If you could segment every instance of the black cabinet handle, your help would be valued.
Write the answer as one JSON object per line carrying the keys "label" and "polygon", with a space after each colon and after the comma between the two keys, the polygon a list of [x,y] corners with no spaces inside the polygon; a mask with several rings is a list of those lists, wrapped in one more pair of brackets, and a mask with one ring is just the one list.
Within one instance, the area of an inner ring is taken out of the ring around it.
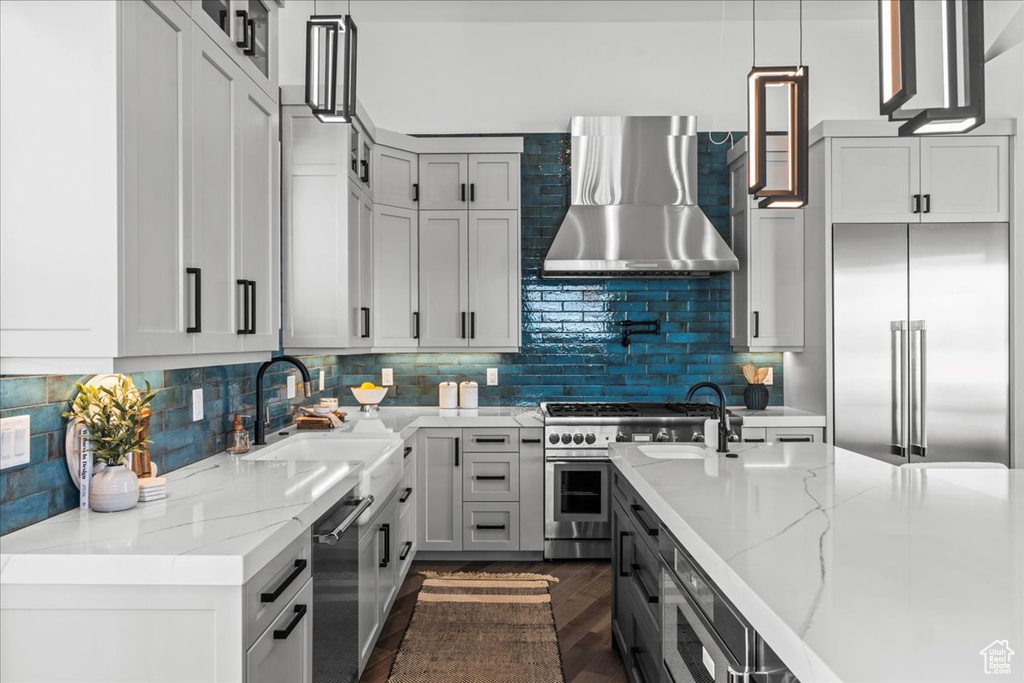
{"label": "black cabinet handle", "polygon": [[390,562],[390,523],[383,523],[380,528],[384,533],[384,556],[379,565],[380,568],[384,568],[388,566]]}
{"label": "black cabinet handle", "polygon": [[539,444],[543,441],[542,440],[538,438],[535,439],[531,438],[523,438],[520,443],[527,444]]}
{"label": "black cabinet handle", "polygon": [[507,437],[473,437],[473,442],[483,444],[488,444],[492,443],[497,444],[503,444],[508,442]]}
{"label": "black cabinet handle", "polygon": [[408,556],[413,546],[412,542],[405,542],[403,551],[400,556],[400,561],[404,561]]}
{"label": "black cabinet handle", "polygon": [[364,184],[369,184],[369,161],[365,159],[360,160],[360,164],[363,170],[360,179]]}
{"label": "black cabinet handle", "polygon": [[639,659],[639,655],[643,653],[643,649],[639,647],[633,646],[629,651],[633,666],[633,668],[637,673],[641,683],[648,683],[648,680],[642,669]]}
{"label": "black cabinet handle", "polygon": [[475,322],[475,312],[470,312],[470,338],[475,340],[475,331],[476,327]]}
{"label": "black cabinet handle", "polygon": [[248,26],[249,19],[248,12],[244,10],[238,10],[235,12],[236,18],[242,18],[243,40],[235,42],[236,46],[243,49],[243,51],[250,49],[249,42],[249,38],[250,36]]}
{"label": "black cabinet handle", "polygon": [[202,286],[201,275],[201,268],[186,268],[186,274],[194,276],[194,290],[193,294],[194,302],[194,326],[186,327],[186,333],[199,333],[202,331],[201,326],[201,290]]}
{"label": "black cabinet handle", "polygon": [[618,557],[619,567],[618,576],[622,578],[626,578],[630,576],[629,572],[624,569],[626,565],[624,561],[624,552],[623,541],[631,534],[627,531],[619,531]]}
{"label": "black cabinet handle", "polygon": [[250,313],[251,313],[249,281],[244,279],[237,279],[236,284],[242,287],[243,297],[243,323],[242,327],[235,332],[241,335],[248,334],[250,329]]}
{"label": "black cabinet handle", "polygon": [[262,603],[272,603],[282,594],[307,567],[307,559],[296,559],[294,562],[294,569],[273,591],[261,593],[260,598]]}
{"label": "black cabinet handle", "polygon": [[226,33],[230,32],[227,26],[227,20],[228,12],[222,9],[219,14],[218,26]]}
{"label": "black cabinet handle", "polygon": [[460,194],[460,200],[463,202],[467,201],[466,200],[466,185],[465,183],[461,183]]}
{"label": "black cabinet handle", "polygon": [[256,301],[256,281],[252,280],[248,280],[248,286],[251,291],[250,300],[250,305],[251,315],[250,313],[248,332],[250,334],[256,334],[256,312],[257,308]]}
{"label": "black cabinet handle", "polygon": [[461,338],[465,339],[467,337],[466,330],[466,312],[461,312]]}
{"label": "black cabinet handle", "polygon": [[496,525],[486,525],[478,524],[474,525],[476,529],[481,530],[506,530],[506,524]]}
{"label": "black cabinet handle", "polygon": [[811,436],[781,436],[777,439],[780,443],[797,442],[812,442],[813,440]]}
{"label": "black cabinet handle", "polygon": [[475,475],[474,478],[481,481],[503,481],[507,479],[506,475]]}
{"label": "black cabinet handle", "polygon": [[759,311],[753,311],[754,321],[754,325],[753,338],[759,338]]}
{"label": "black cabinet handle", "polygon": [[285,629],[278,629],[273,632],[273,636],[275,640],[280,640],[287,639],[291,633],[306,614],[308,608],[303,604],[295,605],[294,610],[295,615],[292,620]]}
{"label": "black cabinet handle", "polygon": [[413,191],[412,201],[417,202],[419,201],[419,183],[412,183],[412,193]]}
{"label": "black cabinet handle", "polygon": [[408,457],[412,452],[414,447],[408,446],[404,448],[403,455],[403,459]]}
{"label": "black cabinet handle", "polygon": [[642,577],[642,572],[646,570],[642,565],[634,563],[630,565],[633,573],[633,575],[637,582],[648,603],[653,604],[658,603],[658,595],[656,594],[652,595],[650,591],[647,588]]}
{"label": "black cabinet handle", "polygon": [[362,325],[363,329],[360,338],[370,338],[370,307],[361,307],[360,310],[362,313]]}
{"label": "black cabinet handle", "polygon": [[413,339],[420,339],[420,316],[419,312],[414,312],[413,315],[414,328]]}
{"label": "black cabinet handle", "polygon": [[475,183],[470,183],[470,201],[473,202],[475,201]]}
{"label": "black cabinet handle", "polygon": [[406,488],[402,496],[400,497],[399,502],[406,503],[410,497],[414,489],[410,487]]}
{"label": "black cabinet handle", "polygon": [[931,194],[923,194],[924,202],[924,206],[923,213],[931,213]]}
{"label": "black cabinet handle", "polygon": [[247,56],[256,56],[256,45],[255,36],[256,32],[254,19],[246,19],[246,37],[247,47],[243,50],[243,54]]}
{"label": "black cabinet handle", "polygon": [[765,443],[766,440],[763,438],[745,438],[744,437],[743,442],[748,443]]}
{"label": "black cabinet handle", "polygon": [[913,194],[913,206],[912,213],[917,214],[921,212],[921,194]]}
{"label": "black cabinet handle", "polygon": [[454,466],[459,468],[460,448],[460,438],[455,436],[454,441]]}
{"label": "black cabinet handle", "polygon": [[642,506],[634,503],[630,506],[636,518],[649,536],[656,536],[659,534],[659,530],[657,526],[651,526],[643,519],[643,515],[641,513],[645,510]]}

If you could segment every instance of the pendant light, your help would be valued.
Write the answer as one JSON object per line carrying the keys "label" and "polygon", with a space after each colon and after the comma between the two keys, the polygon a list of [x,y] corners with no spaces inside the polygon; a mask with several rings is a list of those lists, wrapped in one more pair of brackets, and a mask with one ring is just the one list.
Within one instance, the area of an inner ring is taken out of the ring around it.
{"label": "pendant light", "polygon": [[[800,18],[799,22],[800,42],[798,66],[757,67],[756,62],[756,0],[752,0],[752,68],[748,75],[748,151],[750,162],[748,166],[748,193],[760,199],[758,208],[800,208],[806,205],[808,194],[808,149],[809,137],[808,88],[809,69],[802,61],[802,0],[800,0]],[[768,187],[767,172],[767,104],[769,89],[784,89],[788,123],[786,151],[787,171],[784,184],[777,187]]]}
{"label": "pendant light", "polygon": [[888,116],[890,121],[905,121],[898,131],[900,136],[965,133],[981,125],[985,121],[983,2],[976,0],[941,0],[943,91],[943,106],[920,109],[903,108],[916,94],[916,26],[913,0],[879,0],[880,102],[880,113]]}
{"label": "pendant light", "polygon": [[350,3],[347,15],[317,15],[314,0],[314,13],[306,23],[306,59],[305,100],[315,116],[322,122],[350,123],[355,115],[356,103],[356,75],[357,29],[351,15]]}

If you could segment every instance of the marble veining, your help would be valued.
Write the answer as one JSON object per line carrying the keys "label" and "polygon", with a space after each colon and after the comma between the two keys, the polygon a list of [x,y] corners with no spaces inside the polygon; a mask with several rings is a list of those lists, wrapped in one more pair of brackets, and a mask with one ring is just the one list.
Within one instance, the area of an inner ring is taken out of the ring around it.
{"label": "marble veining", "polygon": [[[666,526],[802,681],[952,681],[985,680],[980,650],[996,639],[1024,645],[1024,470],[907,470],[824,444],[788,443],[739,446],[739,458],[727,459],[709,450],[703,459],[652,459],[632,444],[614,444],[610,450],[613,462]],[[1012,662],[1015,681],[1024,678],[1024,662]]]}

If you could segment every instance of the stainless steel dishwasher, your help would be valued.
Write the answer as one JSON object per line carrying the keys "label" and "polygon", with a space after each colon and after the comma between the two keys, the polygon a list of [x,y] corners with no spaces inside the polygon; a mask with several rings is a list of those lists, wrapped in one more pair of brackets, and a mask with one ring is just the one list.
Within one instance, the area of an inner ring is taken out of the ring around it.
{"label": "stainless steel dishwasher", "polygon": [[358,609],[359,586],[358,557],[359,526],[355,522],[375,502],[372,495],[356,498],[354,489],[312,525],[313,637],[313,683],[355,683],[359,678]]}

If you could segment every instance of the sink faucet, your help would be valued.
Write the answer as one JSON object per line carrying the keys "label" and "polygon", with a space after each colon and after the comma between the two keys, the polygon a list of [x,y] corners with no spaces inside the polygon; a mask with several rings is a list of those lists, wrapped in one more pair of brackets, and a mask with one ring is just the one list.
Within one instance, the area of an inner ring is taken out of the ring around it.
{"label": "sink faucet", "polygon": [[697,391],[701,389],[706,388],[713,390],[718,396],[720,414],[719,418],[717,452],[720,453],[725,453],[727,457],[737,457],[737,454],[728,452],[728,436],[729,434],[728,417],[726,409],[726,397],[721,387],[713,382],[701,382],[692,386],[686,394],[685,401],[689,402]]}
{"label": "sink faucet", "polygon": [[308,368],[297,358],[287,355],[281,355],[264,362],[258,370],[256,380],[256,398],[255,445],[265,445],[265,431],[266,427],[263,417],[263,378],[269,366],[278,361],[284,361],[292,364],[299,369],[303,379],[304,394],[307,398],[312,396],[311,379]]}

